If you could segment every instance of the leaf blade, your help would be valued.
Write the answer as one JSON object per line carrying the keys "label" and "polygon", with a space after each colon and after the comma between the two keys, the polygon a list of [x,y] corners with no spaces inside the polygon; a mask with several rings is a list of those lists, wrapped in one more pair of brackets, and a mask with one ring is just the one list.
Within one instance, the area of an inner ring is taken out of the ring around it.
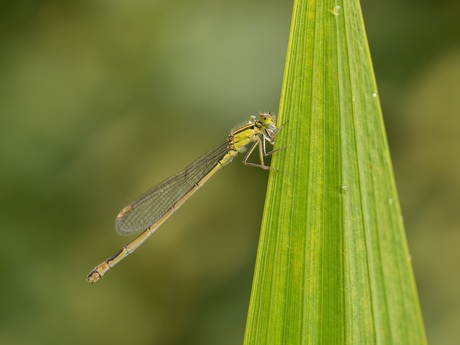
{"label": "leaf blade", "polygon": [[244,344],[312,344],[316,343],[387,344],[424,344],[426,340],[404,232],[388,147],[359,2],[297,0],[294,7],[278,121],[289,121],[279,136],[277,145],[290,147],[273,158],[272,166],[279,171],[270,175]]}

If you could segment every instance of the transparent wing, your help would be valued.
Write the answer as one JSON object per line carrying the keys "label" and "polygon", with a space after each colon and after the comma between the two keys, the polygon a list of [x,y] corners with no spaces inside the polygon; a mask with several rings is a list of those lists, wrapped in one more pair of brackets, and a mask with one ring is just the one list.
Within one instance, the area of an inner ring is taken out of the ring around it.
{"label": "transparent wing", "polygon": [[204,177],[215,167],[219,160],[223,158],[228,151],[228,144],[226,140],[225,142],[201,156],[182,171],[172,176],[146,192],[140,196],[126,207],[116,219],[115,229],[119,235],[130,235],[146,229],[152,225],[175,205]]}

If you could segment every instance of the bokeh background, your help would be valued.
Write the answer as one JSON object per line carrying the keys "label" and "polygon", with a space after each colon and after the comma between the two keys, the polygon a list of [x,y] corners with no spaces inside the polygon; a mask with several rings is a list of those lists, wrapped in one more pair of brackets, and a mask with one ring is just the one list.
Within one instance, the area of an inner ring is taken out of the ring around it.
{"label": "bokeh background", "polygon": [[[242,343],[267,177],[267,173],[234,163],[221,172],[157,232],[144,246],[105,276],[102,281],[92,287],[84,281],[89,270],[123,246],[128,239],[117,236],[112,228],[117,212],[140,193],[175,172],[224,139],[231,127],[262,110],[277,112],[293,1],[123,0],[70,1],[32,0],[0,2],[0,227],[0,344],[238,344]],[[429,342],[433,344],[457,344],[460,337],[460,162],[458,158],[460,149],[460,3],[456,0],[388,1],[362,0],[362,4],[417,283]]]}

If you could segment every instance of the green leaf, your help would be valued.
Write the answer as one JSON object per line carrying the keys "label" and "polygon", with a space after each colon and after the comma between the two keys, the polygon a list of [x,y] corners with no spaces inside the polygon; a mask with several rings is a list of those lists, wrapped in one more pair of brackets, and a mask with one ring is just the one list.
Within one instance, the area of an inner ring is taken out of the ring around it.
{"label": "green leaf", "polygon": [[330,1],[296,0],[294,6],[279,114],[278,124],[286,123],[278,135],[276,147],[288,146],[273,156],[272,166],[275,170],[270,175],[245,336],[245,344],[425,344],[426,340],[398,199],[374,76],[359,1]]}

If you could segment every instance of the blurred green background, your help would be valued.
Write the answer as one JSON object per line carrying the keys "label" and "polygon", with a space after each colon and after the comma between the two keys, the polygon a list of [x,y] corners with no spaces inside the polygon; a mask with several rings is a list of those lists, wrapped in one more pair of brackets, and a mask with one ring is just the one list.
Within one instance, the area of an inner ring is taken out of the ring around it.
{"label": "blurred green background", "polygon": [[[267,178],[267,173],[235,162],[221,172],[165,224],[148,242],[95,285],[86,284],[85,275],[97,264],[113,254],[129,240],[114,233],[114,219],[119,210],[143,191],[180,169],[225,138],[231,128],[261,110],[277,112],[293,1],[184,1],[123,1],[117,0],[68,2],[37,0],[0,3],[0,159],[1,165],[0,344],[241,344],[243,336]],[[367,0],[362,4],[417,283],[429,342],[433,344],[457,344],[460,334],[460,249],[460,57],[460,3],[454,0],[396,1]]]}

